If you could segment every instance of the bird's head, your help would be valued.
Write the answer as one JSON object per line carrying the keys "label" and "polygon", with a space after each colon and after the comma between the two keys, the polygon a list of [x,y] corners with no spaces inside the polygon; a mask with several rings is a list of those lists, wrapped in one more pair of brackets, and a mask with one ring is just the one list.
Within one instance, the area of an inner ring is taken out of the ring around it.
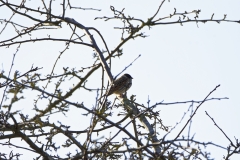
{"label": "bird's head", "polygon": [[123,75],[130,79],[134,79],[130,76],[132,75],[126,74]]}

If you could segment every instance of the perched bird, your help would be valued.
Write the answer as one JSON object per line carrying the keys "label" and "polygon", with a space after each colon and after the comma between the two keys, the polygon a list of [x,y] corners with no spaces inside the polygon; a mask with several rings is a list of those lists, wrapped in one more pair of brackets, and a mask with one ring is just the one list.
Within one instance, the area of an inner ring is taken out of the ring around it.
{"label": "perched bird", "polygon": [[112,94],[116,94],[120,95],[126,92],[132,85],[132,79],[133,79],[129,74],[125,74],[123,75],[114,81],[113,84],[110,89],[108,93],[107,92],[107,96],[111,95]]}
{"label": "perched bird", "polygon": [[117,79],[115,80],[114,81],[111,87],[104,96],[108,96],[114,94],[120,95],[126,92],[132,85],[132,79],[133,79],[129,74],[125,74],[123,75]]}

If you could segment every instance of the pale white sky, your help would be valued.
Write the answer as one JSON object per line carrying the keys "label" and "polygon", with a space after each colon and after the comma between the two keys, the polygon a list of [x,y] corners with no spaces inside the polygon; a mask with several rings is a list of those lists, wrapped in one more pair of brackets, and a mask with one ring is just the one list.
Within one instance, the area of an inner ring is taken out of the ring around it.
{"label": "pale white sky", "polygon": [[[236,23],[221,22],[221,24],[214,22],[208,22],[204,24],[198,22],[198,28],[196,23],[186,23],[181,26],[179,24],[154,26],[150,30],[146,28],[142,31],[149,37],[132,40],[122,47],[124,54],[121,58],[115,58],[113,62],[112,71],[113,75],[117,75],[120,72],[140,54],[142,56],[125,72],[132,75],[133,79],[133,87],[128,91],[128,95],[136,94],[138,103],[147,104],[149,96],[151,105],[162,101],[167,102],[172,102],[192,100],[203,100],[211,90],[213,90],[218,84],[222,85],[209,97],[222,98],[228,96],[229,100],[214,101],[208,102],[202,105],[193,119],[191,134],[195,134],[195,139],[199,141],[208,142],[214,142],[222,146],[227,147],[230,143],[205,114],[206,110],[216,122],[225,132],[234,143],[235,141],[234,137],[240,138],[239,116],[240,112],[239,105],[240,75],[239,77],[240,61],[239,47],[240,45],[240,25]],[[81,1],[72,4],[73,6],[101,9],[101,12],[95,11],[91,11],[73,10],[66,12],[66,17],[72,18],[88,27],[94,27],[100,31],[104,37],[110,50],[114,49],[120,41],[121,31],[112,28],[122,26],[120,22],[115,20],[106,22],[102,20],[94,20],[95,17],[108,16],[112,16],[110,9],[110,4],[119,10],[125,7],[125,14],[129,15],[145,20],[153,15],[156,11],[161,1],[131,1],[123,0],[121,1]],[[215,13],[214,18],[222,19],[224,14],[227,14],[227,19],[234,20],[240,20],[240,1],[236,0],[227,1],[227,0],[173,0],[170,2],[166,1],[157,17],[164,17],[169,15],[176,8],[178,12],[190,11],[200,9],[200,19],[207,19],[211,17],[212,13]],[[46,75],[50,73],[53,65],[59,54],[65,47],[65,43],[53,42],[30,43],[21,46],[16,56],[13,71],[17,70],[23,73],[30,69],[31,65],[42,67],[42,75]],[[91,65],[93,52],[91,48],[78,45],[70,45],[70,49],[63,54],[56,67],[56,73],[62,73],[62,68],[66,67],[79,69]],[[188,108],[190,104],[178,105],[158,106],[155,110],[161,110],[160,117],[166,126],[174,126],[181,118]],[[60,120],[65,123],[73,126],[72,130],[76,130],[90,124],[88,123],[89,118],[82,117],[80,111],[70,107],[70,113],[65,117],[61,116],[50,118],[50,120]],[[46,37],[47,34],[51,34],[51,37],[68,39],[71,35],[70,29],[66,30],[66,24],[63,24],[63,29],[43,31],[32,33],[32,38],[41,37]],[[16,46],[13,46],[8,49],[4,47],[0,48],[1,60],[1,69],[8,73],[10,67],[13,54],[16,50]],[[69,100],[81,102],[84,101],[85,106],[93,107],[96,94],[96,92],[92,92],[88,93],[79,91],[72,96]],[[16,110],[22,109],[22,113],[29,114],[33,113],[32,109],[33,99],[36,93],[29,91],[24,95],[26,99],[14,106]],[[100,71],[93,75],[87,84],[89,88],[101,88],[101,72]],[[206,150],[211,152],[213,158],[220,159],[226,154],[226,151],[215,147],[208,147]],[[189,111],[183,122],[167,137],[170,139],[175,136],[186,122],[189,116]],[[9,27],[0,37],[1,41],[14,35],[13,28]],[[0,14],[0,19],[7,19],[11,16],[9,10],[0,9],[0,12],[6,14]],[[12,19],[19,22],[24,22],[25,25],[30,26],[29,20],[17,16]],[[63,89],[68,90],[72,85],[77,83],[76,79],[68,82],[70,83],[65,82]],[[104,50],[104,45],[100,40],[96,33],[92,32],[100,48]],[[58,15],[61,11],[61,7],[52,12]],[[33,5],[38,6],[37,2],[27,2],[29,6]],[[0,150],[3,151],[10,148],[0,145]],[[231,159],[238,160],[240,156],[234,155]],[[44,100],[38,104],[44,109]],[[61,1],[54,1],[54,5],[58,6]],[[161,134],[159,138],[167,132],[160,131]],[[116,117],[110,117],[114,122]],[[60,154],[65,155],[68,151]],[[5,25],[0,25],[1,29]],[[108,137],[110,133],[104,136]],[[57,141],[60,143],[60,137]],[[0,94],[2,96],[2,88]],[[115,110],[115,114],[119,113]],[[187,135],[186,131],[183,135]],[[28,158],[32,155],[27,155]],[[49,90],[52,89],[50,85]]]}

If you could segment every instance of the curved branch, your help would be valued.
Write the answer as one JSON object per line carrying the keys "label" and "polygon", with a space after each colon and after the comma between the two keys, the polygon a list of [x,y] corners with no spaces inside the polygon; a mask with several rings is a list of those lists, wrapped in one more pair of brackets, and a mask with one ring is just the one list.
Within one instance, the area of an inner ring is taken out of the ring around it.
{"label": "curved branch", "polygon": [[102,65],[104,69],[107,73],[109,80],[112,84],[113,80],[113,77],[111,71],[110,73],[110,69],[107,64],[105,58],[104,58],[102,53],[97,44],[95,40],[89,31],[89,28],[88,28],[71,18],[65,17],[64,20],[65,22],[70,23],[75,25],[81,29],[83,29],[84,30],[86,34],[89,38],[93,46],[93,47],[98,55],[100,59]]}

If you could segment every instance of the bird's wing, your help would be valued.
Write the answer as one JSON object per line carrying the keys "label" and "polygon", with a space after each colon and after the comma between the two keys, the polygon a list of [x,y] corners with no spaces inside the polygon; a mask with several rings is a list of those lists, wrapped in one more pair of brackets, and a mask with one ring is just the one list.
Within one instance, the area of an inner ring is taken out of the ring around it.
{"label": "bird's wing", "polygon": [[107,95],[111,95],[112,94],[117,90],[118,90],[118,88],[122,86],[122,83],[124,83],[126,79],[123,77],[119,77],[121,78],[116,79],[110,89]]}

